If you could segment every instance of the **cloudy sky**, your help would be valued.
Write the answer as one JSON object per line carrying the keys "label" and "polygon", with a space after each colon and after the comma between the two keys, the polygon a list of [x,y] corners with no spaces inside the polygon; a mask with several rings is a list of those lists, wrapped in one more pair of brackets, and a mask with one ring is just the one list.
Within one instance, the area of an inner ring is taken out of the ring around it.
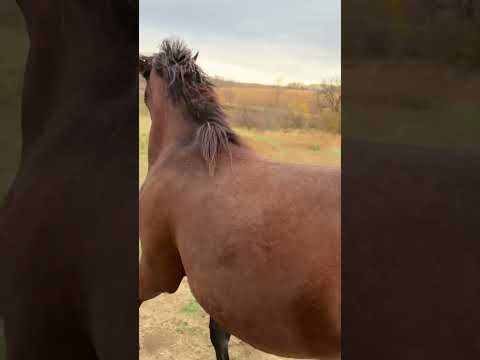
{"label": "cloudy sky", "polygon": [[157,52],[160,42],[167,37],[175,37],[183,39],[193,50],[200,52],[198,62],[209,75],[215,75],[238,81],[275,84],[280,78],[283,84],[291,82],[319,83],[326,79],[340,76],[341,50],[341,10],[340,0],[179,0],[172,1],[140,0],[140,52],[145,53]]}

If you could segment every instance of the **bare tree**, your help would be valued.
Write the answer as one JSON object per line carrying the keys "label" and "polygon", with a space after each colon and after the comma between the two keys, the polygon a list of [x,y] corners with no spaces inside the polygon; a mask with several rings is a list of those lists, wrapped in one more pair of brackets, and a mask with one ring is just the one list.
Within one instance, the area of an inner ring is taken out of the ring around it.
{"label": "bare tree", "polygon": [[323,100],[326,105],[326,107],[335,112],[340,112],[341,108],[341,81],[337,78],[332,78],[331,80],[325,81],[321,89],[317,91],[317,95],[316,97],[318,105],[320,106],[320,101]]}
{"label": "bare tree", "polygon": [[292,82],[287,85],[288,88],[299,89],[305,89],[305,85],[301,82]]}

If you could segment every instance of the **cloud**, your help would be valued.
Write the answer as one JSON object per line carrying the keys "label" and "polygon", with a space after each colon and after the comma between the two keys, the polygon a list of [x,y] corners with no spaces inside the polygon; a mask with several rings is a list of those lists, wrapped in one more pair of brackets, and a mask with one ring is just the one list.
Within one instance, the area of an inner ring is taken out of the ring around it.
{"label": "cloud", "polygon": [[199,63],[212,75],[219,75],[239,81],[253,81],[265,83],[274,83],[277,78],[283,77],[285,82],[300,81],[307,83],[319,82],[326,78],[340,74],[340,12],[340,1],[334,0],[290,0],[256,0],[232,1],[210,0],[182,0],[163,2],[152,0],[142,0],[140,4],[140,51],[145,52],[154,52],[164,37],[181,37],[195,50],[200,51]]}

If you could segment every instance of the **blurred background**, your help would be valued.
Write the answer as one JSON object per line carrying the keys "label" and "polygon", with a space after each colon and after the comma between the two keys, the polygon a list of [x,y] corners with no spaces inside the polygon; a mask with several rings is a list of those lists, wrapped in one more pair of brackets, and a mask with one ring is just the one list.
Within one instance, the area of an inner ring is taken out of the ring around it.
{"label": "blurred background", "polygon": [[480,131],[480,55],[480,2],[475,0],[436,0],[430,1],[396,0],[349,0],[341,2],[344,9],[342,20],[342,75],[345,79],[343,91],[345,121],[342,131],[344,137],[386,143],[405,144],[426,147],[472,147],[477,144]]}
{"label": "blurred background", "polygon": [[[341,155],[341,85],[340,0],[316,1],[308,0],[294,1],[245,1],[241,2],[212,0],[203,1],[185,0],[166,3],[149,0],[141,0],[140,5],[140,53],[148,54],[156,53],[163,38],[181,38],[194,52],[199,51],[198,63],[207,73],[215,85],[221,103],[228,115],[230,124],[258,153],[278,161],[339,166]],[[208,316],[194,299],[185,280],[175,294],[160,296],[143,304],[140,311],[140,359],[214,359],[214,350],[209,340]],[[143,101],[145,81],[139,77],[140,127],[139,131],[140,183],[144,180],[147,169],[147,152],[150,121]],[[230,348],[231,359],[254,360],[281,359],[256,350],[236,338],[232,338]]]}
{"label": "blurred background", "polygon": [[[21,142],[20,133],[20,106],[23,74],[26,56],[28,49],[28,40],[22,16],[15,1],[8,0],[0,2],[0,42],[2,46],[0,53],[0,208],[16,171],[19,159]],[[4,360],[4,348],[2,310],[2,286],[0,273],[0,360]]]}

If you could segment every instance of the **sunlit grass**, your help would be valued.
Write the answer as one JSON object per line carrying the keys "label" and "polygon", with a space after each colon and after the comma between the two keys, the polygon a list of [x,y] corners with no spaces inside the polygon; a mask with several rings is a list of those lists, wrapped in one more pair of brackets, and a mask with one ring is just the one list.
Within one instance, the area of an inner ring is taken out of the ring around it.
{"label": "sunlit grass", "polygon": [[[250,147],[263,156],[276,161],[284,162],[334,166],[340,164],[341,152],[341,145],[340,136],[317,130],[275,130],[260,131],[251,129],[239,128],[234,128]],[[150,123],[150,119],[146,116],[140,117],[139,146],[139,164],[140,182],[142,182],[147,173],[147,158],[148,138]]]}

